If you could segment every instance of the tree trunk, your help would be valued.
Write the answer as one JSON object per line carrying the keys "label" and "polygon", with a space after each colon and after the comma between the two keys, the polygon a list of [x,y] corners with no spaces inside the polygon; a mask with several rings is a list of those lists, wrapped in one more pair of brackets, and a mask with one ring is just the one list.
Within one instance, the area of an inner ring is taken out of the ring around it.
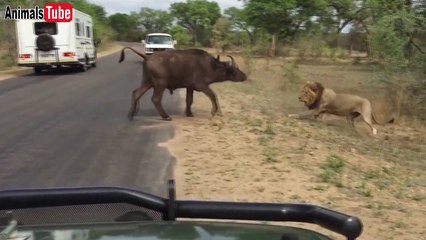
{"label": "tree trunk", "polygon": [[198,40],[197,36],[197,32],[195,30],[191,31],[191,32],[193,44],[195,47],[197,44]]}
{"label": "tree trunk", "polygon": [[247,28],[246,30],[245,30],[249,39],[249,42],[251,46],[254,46],[255,44],[255,36],[254,36],[255,34],[250,32]]}
{"label": "tree trunk", "polygon": [[268,53],[270,57],[275,57],[276,53],[275,55],[276,51],[276,33],[273,33],[271,36],[271,45],[269,49],[269,53]]}

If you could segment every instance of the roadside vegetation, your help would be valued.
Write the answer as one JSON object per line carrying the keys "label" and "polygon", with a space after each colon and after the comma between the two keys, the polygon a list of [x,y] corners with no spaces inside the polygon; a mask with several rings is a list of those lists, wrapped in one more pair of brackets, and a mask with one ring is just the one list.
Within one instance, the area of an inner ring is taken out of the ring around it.
{"label": "roadside vegetation", "polygon": [[[351,58],[341,60],[317,59],[302,61],[295,57],[269,59],[261,57],[253,57],[248,60],[241,54],[233,53],[244,72],[250,70],[249,83],[225,83],[213,85],[224,116],[211,118],[210,114],[211,102],[201,92],[194,95],[194,118],[186,118],[183,113],[172,117],[177,130],[176,138],[165,144],[178,161],[175,177],[177,181],[177,199],[199,199],[235,201],[311,203],[359,216],[363,221],[365,229],[361,239],[420,239],[426,234],[426,227],[419,223],[426,221],[424,214],[426,191],[424,171],[426,167],[426,125],[416,118],[405,116],[406,120],[378,127],[378,135],[373,138],[367,125],[360,121],[355,122],[356,129],[352,129],[344,118],[326,115],[324,120],[299,120],[287,118],[287,114],[304,110],[304,106],[297,99],[300,89],[307,80],[319,81],[338,91],[356,94],[370,98],[380,120],[396,112],[392,101],[393,95],[389,95],[387,88],[372,86],[370,80],[376,78],[375,69],[368,63],[353,64]],[[317,230],[338,239],[343,238],[319,228]],[[209,49],[213,54],[216,49]],[[249,67],[243,62],[250,62]],[[313,226],[294,224],[305,227]]]}

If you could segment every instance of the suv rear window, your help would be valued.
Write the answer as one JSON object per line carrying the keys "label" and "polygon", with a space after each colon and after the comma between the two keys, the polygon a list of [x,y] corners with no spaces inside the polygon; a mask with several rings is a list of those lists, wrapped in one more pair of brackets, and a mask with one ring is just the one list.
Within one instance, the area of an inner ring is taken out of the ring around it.
{"label": "suv rear window", "polygon": [[34,24],[35,34],[38,35],[45,33],[47,33],[51,35],[56,35],[57,33],[57,23],[51,22],[37,22],[35,23]]}

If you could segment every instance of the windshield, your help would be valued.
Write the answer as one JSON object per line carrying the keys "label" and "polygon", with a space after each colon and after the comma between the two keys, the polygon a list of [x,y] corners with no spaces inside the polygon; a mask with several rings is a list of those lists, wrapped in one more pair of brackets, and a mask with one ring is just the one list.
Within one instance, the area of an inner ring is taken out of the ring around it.
{"label": "windshield", "polygon": [[147,43],[150,44],[172,44],[172,38],[169,36],[153,35],[155,36],[148,36],[147,39]]}
{"label": "windshield", "polygon": [[[364,228],[361,239],[425,239],[426,227],[426,183],[426,0],[149,0],[145,1],[69,0],[50,8],[47,0],[0,0],[0,191],[10,189],[117,187],[141,191],[160,197],[168,197],[168,180],[175,179],[178,200],[311,204],[361,218]],[[48,224],[58,223],[66,215],[74,220],[113,221],[129,211],[132,218],[142,206],[115,205],[123,198],[119,192],[100,198],[111,200],[95,206],[75,206],[64,209],[46,209],[18,214],[23,222],[37,223],[40,216],[50,217]],[[297,216],[301,215],[281,208],[283,214],[271,220],[287,220],[286,215]],[[156,221],[168,214],[157,210],[150,213]],[[316,229],[323,234],[329,234],[328,230],[302,223],[303,228]],[[65,18],[69,4],[73,7],[72,22]],[[6,213],[0,201],[0,223]],[[173,205],[188,209],[185,202]],[[99,200],[99,195],[88,198]],[[38,202],[48,202],[41,197]]]}
{"label": "windshield", "polygon": [[34,30],[36,35],[41,35],[39,34],[47,33],[51,35],[56,35],[57,33],[57,23],[49,22],[35,22],[34,25]]}

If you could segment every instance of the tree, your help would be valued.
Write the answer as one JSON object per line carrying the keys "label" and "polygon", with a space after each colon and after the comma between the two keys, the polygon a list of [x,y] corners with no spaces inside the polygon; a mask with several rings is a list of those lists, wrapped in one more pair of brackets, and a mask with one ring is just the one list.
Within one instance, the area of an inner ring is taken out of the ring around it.
{"label": "tree", "polygon": [[253,45],[255,44],[255,40],[256,28],[250,25],[249,22],[247,15],[244,9],[240,9],[235,7],[230,7],[230,8],[224,10],[225,15],[229,20],[231,24],[231,27],[237,30],[241,30],[247,33],[247,35],[249,39],[250,44]]}
{"label": "tree", "polygon": [[166,11],[153,9],[145,7],[140,10],[139,15],[139,24],[142,25],[147,32],[168,32],[170,29],[172,25],[173,17]]}
{"label": "tree", "polygon": [[177,23],[187,29],[191,35],[193,43],[195,44],[199,42],[205,45],[209,45],[210,43],[209,37],[211,33],[212,26],[216,23],[217,19],[221,16],[220,11],[219,5],[215,1],[210,2],[206,0],[188,0],[185,2],[181,2],[173,3],[170,8],[171,10],[171,14],[177,19]]}
{"label": "tree", "polygon": [[288,26],[292,24],[292,12],[296,5],[296,0],[288,0],[284,1],[280,0],[249,0],[245,2],[245,7],[249,23],[254,26],[262,28],[266,30],[271,36],[271,45],[269,50],[269,54],[271,57],[275,57],[276,45],[276,41],[277,35],[283,28],[283,26]]}
{"label": "tree", "polygon": [[191,40],[191,36],[188,34],[186,29],[178,25],[175,26],[174,26],[170,29],[170,33],[177,42],[177,45],[180,46],[186,46],[190,45]]}
{"label": "tree", "polygon": [[399,12],[399,13],[383,16],[377,22],[371,26],[371,30],[369,36],[370,45],[373,56],[382,61],[385,65],[391,67],[388,69],[398,70],[398,68],[404,68],[418,64],[418,55],[422,62],[426,59],[422,56],[426,53],[414,42],[414,33],[424,28],[426,22],[424,18],[419,25],[418,19],[415,13],[404,9]]}
{"label": "tree", "polygon": [[344,28],[358,17],[360,12],[363,8],[357,8],[357,1],[353,0],[328,0],[327,7],[327,11],[320,19],[321,22],[327,26],[330,26],[330,29],[335,29],[336,33],[340,33]]}
{"label": "tree", "polygon": [[231,24],[229,20],[225,18],[221,17],[217,21],[213,28],[213,37],[214,45],[220,49],[220,52],[224,52],[226,48],[230,45],[229,40],[229,39]]}
{"label": "tree", "polygon": [[130,14],[131,15],[120,13],[119,13],[109,16],[108,21],[109,25],[114,29],[117,34],[116,38],[117,40],[132,41],[139,41],[141,37],[141,32],[138,28],[138,14],[134,13]]}

